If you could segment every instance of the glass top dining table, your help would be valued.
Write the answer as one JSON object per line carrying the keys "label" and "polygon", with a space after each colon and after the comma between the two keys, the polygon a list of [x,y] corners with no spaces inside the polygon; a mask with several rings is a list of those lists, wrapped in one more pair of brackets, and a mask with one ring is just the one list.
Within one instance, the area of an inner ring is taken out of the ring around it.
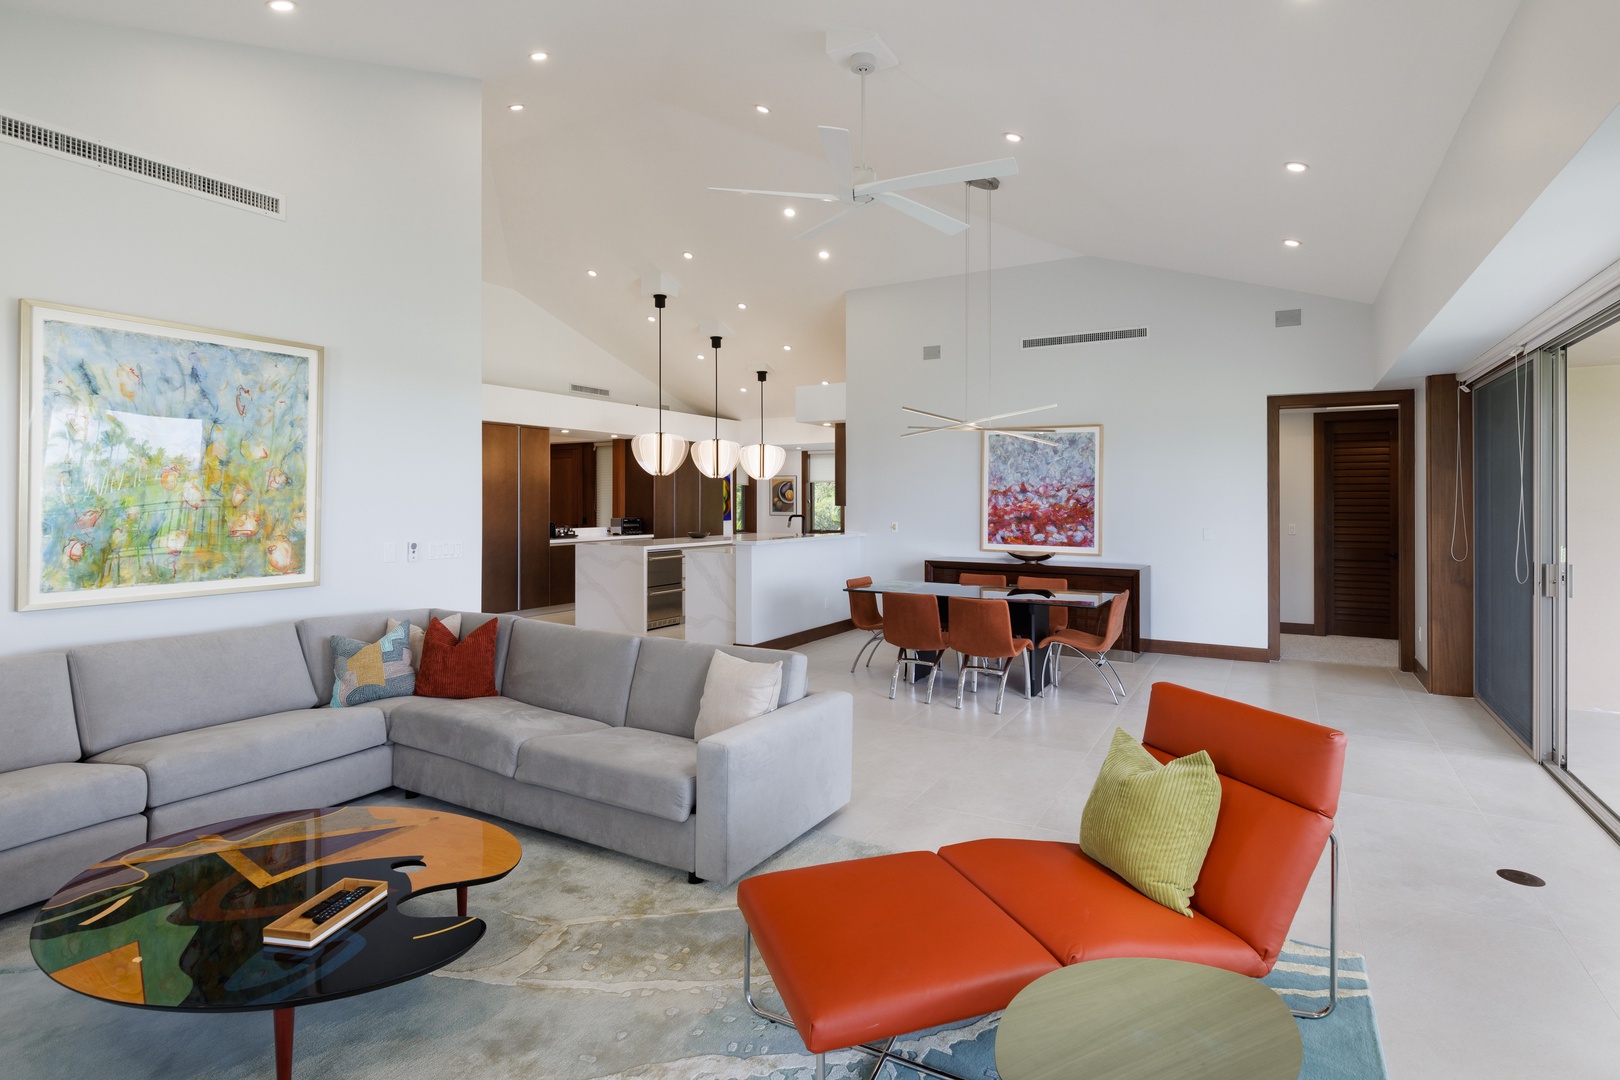
{"label": "glass top dining table", "polygon": [[845,589],[849,592],[875,593],[896,592],[917,593],[945,598],[994,599],[1005,600],[1013,604],[1022,604],[1084,608],[1097,608],[1106,605],[1116,597],[1117,593],[1094,591],[1051,591],[906,580],[874,581],[871,585]]}

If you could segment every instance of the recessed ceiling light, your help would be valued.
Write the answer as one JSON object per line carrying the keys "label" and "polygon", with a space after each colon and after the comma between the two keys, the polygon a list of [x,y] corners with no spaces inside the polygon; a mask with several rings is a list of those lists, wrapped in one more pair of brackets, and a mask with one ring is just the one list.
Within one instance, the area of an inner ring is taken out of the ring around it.
{"label": "recessed ceiling light", "polygon": [[1018,143],[1022,141],[1022,137],[1020,134],[1013,132],[1006,132],[1004,136],[1007,142]]}
{"label": "recessed ceiling light", "polygon": [[826,427],[830,427],[833,426],[831,422],[823,422],[822,426]]}
{"label": "recessed ceiling light", "polygon": [[765,104],[756,104],[755,108],[758,113],[763,115],[765,114],[769,114],[771,110]]}
{"label": "recessed ceiling light", "polygon": [[1302,173],[1307,171],[1309,167],[1306,163],[1295,161],[1286,162],[1284,168],[1291,173]]}
{"label": "recessed ceiling light", "polygon": [[1301,246],[1301,241],[1293,238],[1287,238],[1283,240],[1284,247],[1297,248]]}
{"label": "recessed ceiling light", "polygon": [[783,351],[791,351],[792,349],[791,345],[783,345]]}
{"label": "recessed ceiling light", "polygon": [[295,10],[296,4],[291,0],[269,0],[267,7],[272,11],[279,13],[289,13]]}
{"label": "recessed ceiling light", "polygon": [[747,306],[746,303],[738,303],[737,306],[739,310],[746,310]]}
{"label": "recessed ceiling light", "polygon": [[739,390],[742,393],[748,393],[747,387],[740,387]]}
{"label": "recessed ceiling light", "polygon": [[524,105],[520,103],[513,103],[508,106],[509,111],[520,112],[524,110]]}
{"label": "recessed ceiling light", "polygon": [[705,354],[696,354],[696,359],[701,361],[705,359]]}
{"label": "recessed ceiling light", "polygon": [[598,276],[596,270],[592,269],[587,271],[587,276],[594,278]]}
{"label": "recessed ceiling light", "polygon": [[823,260],[827,260],[830,259],[830,252],[826,250],[823,250],[818,253],[818,257]]}
{"label": "recessed ceiling light", "polygon": [[561,429],[561,433],[564,434],[568,434],[570,433],[570,429]]}
{"label": "recessed ceiling light", "polygon": [[544,61],[548,58],[548,54],[543,51],[537,51],[532,53],[531,53],[529,58],[533,61],[538,62]]}
{"label": "recessed ceiling light", "polygon": [[647,321],[652,322],[656,322],[656,316],[647,316]]}
{"label": "recessed ceiling light", "polygon": [[821,385],[825,386],[830,384],[828,380],[822,380]]}
{"label": "recessed ceiling light", "polygon": [[682,253],[684,259],[690,260],[694,258],[693,253],[686,251]]}
{"label": "recessed ceiling light", "polygon": [[792,207],[786,207],[783,212],[785,217],[792,218],[796,216],[796,210]]}

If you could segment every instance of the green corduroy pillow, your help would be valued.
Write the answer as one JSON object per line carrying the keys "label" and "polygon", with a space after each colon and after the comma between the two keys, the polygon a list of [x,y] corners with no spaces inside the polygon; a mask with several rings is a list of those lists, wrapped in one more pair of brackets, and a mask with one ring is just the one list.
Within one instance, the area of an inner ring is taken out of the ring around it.
{"label": "green corduroy pillow", "polygon": [[1125,731],[1117,728],[1109,751],[1082,813],[1079,846],[1088,856],[1112,870],[1149,899],[1191,918],[1189,901],[1214,833],[1221,797],[1220,782],[1211,758],[1205,750],[1162,764]]}

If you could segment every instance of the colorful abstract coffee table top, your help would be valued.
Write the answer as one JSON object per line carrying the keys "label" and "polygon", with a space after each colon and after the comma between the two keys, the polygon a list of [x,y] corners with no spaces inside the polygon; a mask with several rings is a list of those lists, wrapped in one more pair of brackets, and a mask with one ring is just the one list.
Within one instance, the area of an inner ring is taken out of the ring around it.
{"label": "colorful abstract coffee table top", "polygon": [[[59,984],[96,998],[127,1005],[186,1010],[229,1010],[285,1008],[363,992],[423,975],[460,957],[481,938],[486,925],[477,918],[406,915],[398,905],[413,894],[496,881],[516,867],[522,851],[511,833],[473,818],[424,808],[345,806],[239,819],[147,842],[100,862],[75,878],[45,904],[32,929],[31,950],[40,968]],[[264,926],[343,877],[385,880],[388,899],[312,950],[267,946],[261,941]]]}

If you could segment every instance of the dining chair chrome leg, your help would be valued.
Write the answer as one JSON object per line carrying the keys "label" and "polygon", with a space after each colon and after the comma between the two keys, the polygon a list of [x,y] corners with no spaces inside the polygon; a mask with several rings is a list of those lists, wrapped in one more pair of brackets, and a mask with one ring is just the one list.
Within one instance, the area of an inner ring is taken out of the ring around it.
{"label": "dining chair chrome leg", "polygon": [[1091,655],[1087,654],[1086,658],[1094,667],[1102,678],[1115,704],[1119,703],[1121,699],[1107,673],[1106,668],[1107,663],[1106,657],[1101,654]]}
{"label": "dining chair chrome leg", "polygon": [[999,685],[996,699],[995,714],[999,716],[1002,712],[1007,681],[1012,669],[1009,659],[1001,668]]}
{"label": "dining chair chrome leg", "polygon": [[1022,653],[1024,673],[1024,684],[1026,700],[1032,699],[1031,670],[1029,650],[1025,649]]}
{"label": "dining chair chrome leg", "polygon": [[941,655],[931,667],[930,673],[927,684],[925,703],[931,705],[936,681],[944,659]]}
{"label": "dining chair chrome leg", "polygon": [[853,673],[860,662],[863,654],[867,654],[867,664],[869,668],[872,658],[876,654],[877,646],[882,640],[882,631],[873,631],[867,641],[862,645],[852,663],[850,672]]}
{"label": "dining chair chrome leg", "polygon": [[958,675],[956,689],[955,707],[960,711],[964,706],[964,692],[966,684],[966,676],[964,670],[964,663],[968,658],[958,653]]}
{"label": "dining chair chrome leg", "polygon": [[1117,670],[1108,659],[1105,653],[1102,657],[1102,667],[1107,673],[1111,674],[1118,685],[1119,690],[1122,697],[1128,696],[1128,692],[1125,687],[1122,679]]}
{"label": "dining chair chrome leg", "polygon": [[874,632],[876,638],[868,655],[865,667],[870,668],[872,661],[875,657],[879,647],[884,643],[884,639],[882,629]]}
{"label": "dining chair chrome leg", "polygon": [[901,671],[905,663],[905,649],[900,650],[891,680],[891,687],[889,695],[890,700],[894,700],[897,694],[898,685]]}

